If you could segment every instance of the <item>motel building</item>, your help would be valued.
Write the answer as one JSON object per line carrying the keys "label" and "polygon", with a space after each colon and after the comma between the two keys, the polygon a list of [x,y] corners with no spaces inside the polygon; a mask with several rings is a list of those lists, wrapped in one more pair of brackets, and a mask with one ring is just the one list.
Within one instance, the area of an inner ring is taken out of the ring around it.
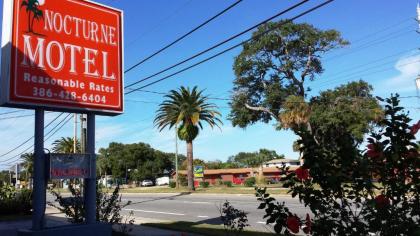
{"label": "motel building", "polygon": [[[254,177],[258,177],[259,171],[258,167],[252,168],[243,168],[221,169],[204,169],[204,178],[195,178],[194,186],[198,186],[199,182],[203,181],[208,182],[213,185],[218,184],[218,181],[230,181],[234,184],[239,185],[243,184],[247,178]],[[269,161],[263,164],[263,174],[265,179],[271,182],[279,182],[283,174],[280,168],[281,168],[283,164],[287,167],[289,167],[289,171],[294,171],[300,166],[301,162],[300,160],[286,159],[277,159]],[[186,170],[180,170],[179,175],[183,176],[187,176]],[[175,172],[172,176],[175,177]]]}

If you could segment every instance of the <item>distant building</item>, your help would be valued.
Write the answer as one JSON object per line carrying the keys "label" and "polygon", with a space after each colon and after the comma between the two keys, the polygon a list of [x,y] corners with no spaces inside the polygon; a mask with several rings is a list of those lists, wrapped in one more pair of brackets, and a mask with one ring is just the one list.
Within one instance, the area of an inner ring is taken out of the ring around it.
{"label": "distant building", "polygon": [[[230,181],[234,184],[242,184],[247,178],[252,177],[256,177],[258,174],[258,168],[236,168],[232,169],[204,169],[204,176],[201,181],[205,181],[211,184],[217,184],[217,181]],[[269,167],[267,168],[263,168],[263,174],[265,178],[270,180],[279,181],[284,173],[280,169],[276,167]],[[179,175],[186,176],[186,170],[179,170]],[[299,166],[290,166],[289,171],[294,171]],[[175,176],[175,172],[173,175]],[[198,180],[196,177],[196,181]]]}
{"label": "distant building", "polygon": [[264,163],[263,167],[274,167],[281,168],[283,165],[287,167],[299,167],[301,164],[301,160],[289,159],[275,159]]}

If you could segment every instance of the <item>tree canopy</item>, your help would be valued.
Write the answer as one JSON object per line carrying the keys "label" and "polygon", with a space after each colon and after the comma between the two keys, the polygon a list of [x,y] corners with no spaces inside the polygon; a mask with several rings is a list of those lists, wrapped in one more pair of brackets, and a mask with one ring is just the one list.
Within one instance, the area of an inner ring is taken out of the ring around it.
{"label": "tree canopy", "polygon": [[148,178],[152,179],[158,177],[166,172],[171,172],[174,168],[174,163],[175,159],[174,154],[166,153],[153,149],[150,145],[143,143],[125,144],[113,142],[106,148],[102,148],[99,150],[98,161],[98,173],[104,174],[111,174],[116,178],[124,178],[127,172],[128,177],[134,180],[140,180]]}
{"label": "tree canopy", "polygon": [[280,21],[278,22],[270,22],[258,28],[253,34],[253,37],[269,29],[273,30],[243,45],[243,51],[235,58],[234,65],[235,78],[231,106],[230,118],[234,126],[245,127],[258,121],[269,122],[273,119],[280,123],[279,114],[283,108],[288,97],[292,95],[306,98],[306,92],[309,88],[304,86],[306,81],[316,79],[324,70],[321,60],[321,56],[331,50],[349,44],[341,36],[339,32],[334,30],[320,30],[311,25],[303,23],[299,24],[288,22]]}
{"label": "tree canopy", "polygon": [[181,86],[178,90],[172,90],[164,97],[166,98],[159,106],[154,122],[161,132],[166,127],[177,127],[177,134],[180,139],[186,141],[187,145],[187,170],[188,188],[194,191],[193,156],[193,141],[198,135],[200,129],[203,129],[203,123],[207,123],[211,128],[219,126],[223,122],[219,119],[221,115],[216,105],[209,102],[208,96],[203,95],[203,90],[199,91],[197,87],[190,88]]}
{"label": "tree canopy", "polygon": [[[61,137],[61,138],[54,141],[53,144],[52,151],[55,153],[74,153],[74,138],[72,137]],[[76,143],[76,152],[80,152],[81,148],[79,140],[77,138]]]}
{"label": "tree canopy", "polygon": [[275,159],[283,159],[285,155],[280,155],[275,152],[277,151],[265,149],[261,149],[257,152],[240,152],[237,154],[233,156],[229,157],[228,163],[234,163],[238,165],[236,166],[243,167],[256,167],[260,166],[265,162]]}

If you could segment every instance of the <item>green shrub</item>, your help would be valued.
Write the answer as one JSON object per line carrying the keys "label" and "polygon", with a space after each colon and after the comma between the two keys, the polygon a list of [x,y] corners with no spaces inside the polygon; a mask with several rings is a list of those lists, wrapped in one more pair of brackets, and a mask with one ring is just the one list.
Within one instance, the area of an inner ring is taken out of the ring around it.
{"label": "green shrub", "polygon": [[[418,170],[420,163],[419,143],[415,135],[420,129],[420,121],[410,125],[411,120],[403,107],[399,106],[398,95],[385,99],[377,97],[379,101],[384,103],[384,116],[377,121],[382,127],[373,129],[365,148],[355,144],[354,134],[349,132],[347,123],[339,122],[322,131],[313,133],[305,130],[300,130],[296,133],[300,138],[298,142],[305,163],[294,171],[289,171],[288,167],[281,168],[282,172],[287,173],[286,177],[282,179],[286,188],[290,188],[289,193],[309,210],[305,218],[299,218],[291,208],[287,207],[284,202],[278,202],[267,193],[265,188],[257,188],[257,199],[260,203],[258,208],[266,212],[265,218],[267,223],[274,223],[274,229],[278,234],[291,235],[299,232],[299,226],[309,235],[379,235],[383,236],[406,235],[419,235],[420,215],[419,207],[420,199],[420,174]],[[376,183],[371,179],[376,175]]]}
{"label": "green shrub", "polygon": [[249,177],[251,178],[247,178],[244,183],[245,186],[247,187],[251,187],[255,186],[256,182],[256,178],[254,177]]}
{"label": "green shrub", "polygon": [[209,186],[209,182],[208,182],[202,181],[204,182],[200,182],[200,187],[204,188],[208,188]]}
{"label": "green shrub", "polygon": [[223,181],[223,185],[225,185],[227,187],[232,187],[233,186],[232,181]]}
{"label": "green shrub", "polygon": [[179,177],[179,184],[182,186],[188,186],[188,181],[186,177],[187,176],[181,175],[179,175],[178,179]]}
{"label": "green shrub", "polygon": [[223,184],[223,183],[222,179],[216,179],[215,184],[213,185],[218,186],[222,186]]}
{"label": "green shrub", "polygon": [[[121,196],[119,193],[120,188],[118,184],[111,194],[104,192],[102,188],[97,185],[96,196],[96,217],[98,221],[108,223],[119,225],[122,222],[123,218],[120,213],[123,208],[131,204],[131,200],[124,204],[122,203]],[[50,193],[55,197],[54,201],[58,203],[58,206],[50,202],[47,204],[57,209],[61,212],[65,214],[68,219],[71,223],[83,223],[85,219],[85,215],[84,200],[81,191],[82,186],[78,189],[75,188],[74,184],[70,184],[69,189],[72,197],[63,197],[60,193],[50,189]]]}
{"label": "green shrub", "polygon": [[12,199],[14,198],[16,194],[16,190],[12,185],[8,185],[6,184],[0,188],[0,200]]}
{"label": "green shrub", "polygon": [[176,186],[176,182],[174,181],[170,181],[169,184],[170,189],[171,188],[175,188]]}
{"label": "green shrub", "polygon": [[18,191],[11,185],[5,185],[0,188],[0,215],[21,214],[30,214],[32,207],[31,201],[31,197],[32,191],[25,189]]}
{"label": "green shrub", "polygon": [[240,235],[242,231],[243,231],[245,227],[250,226],[248,223],[247,214],[245,211],[234,208],[230,203],[231,202],[226,201],[219,210],[220,214],[220,218],[223,223],[224,229],[226,233],[226,235]]}

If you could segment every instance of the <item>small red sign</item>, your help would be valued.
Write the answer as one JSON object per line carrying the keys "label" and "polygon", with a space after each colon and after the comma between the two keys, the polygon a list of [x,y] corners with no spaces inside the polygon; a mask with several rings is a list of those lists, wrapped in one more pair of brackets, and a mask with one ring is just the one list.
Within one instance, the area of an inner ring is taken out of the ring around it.
{"label": "small red sign", "polygon": [[88,1],[78,0],[4,0],[2,52],[1,104],[12,107],[25,107],[29,108],[42,107],[49,109],[68,111],[93,111],[99,113],[114,115],[123,112],[123,54],[122,11]]}

